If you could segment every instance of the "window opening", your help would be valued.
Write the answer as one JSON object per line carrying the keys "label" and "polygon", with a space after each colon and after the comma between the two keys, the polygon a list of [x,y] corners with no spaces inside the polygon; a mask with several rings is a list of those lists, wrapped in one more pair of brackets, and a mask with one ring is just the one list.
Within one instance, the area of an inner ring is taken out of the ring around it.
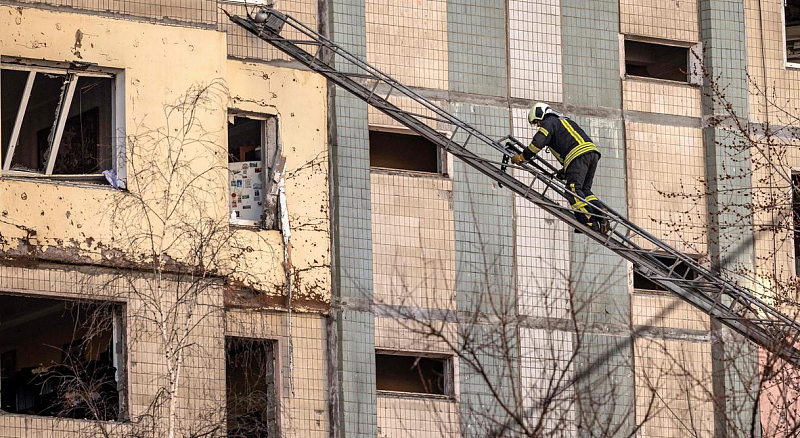
{"label": "window opening", "polygon": [[240,116],[231,116],[228,125],[228,160],[230,191],[230,220],[232,224],[251,226],[258,226],[269,229],[274,228],[277,223],[277,192],[274,180],[277,159],[279,155],[278,146],[277,121],[275,117],[269,117],[262,119]]}
{"label": "window opening", "polygon": [[448,396],[452,395],[452,369],[451,360],[444,358],[376,353],[376,380],[377,390],[384,391],[434,395],[443,395]]}
{"label": "window opening", "polygon": [[278,406],[276,394],[275,359],[275,341],[227,337],[226,342],[227,423],[228,437],[242,438],[257,437],[278,437]]}
{"label": "window opening", "polygon": [[119,333],[123,313],[122,306],[114,304],[16,296],[0,295],[0,408],[5,412],[34,415],[97,420],[120,420],[124,411],[124,372],[118,368],[126,362],[120,358],[123,350],[119,344],[122,337]]}
{"label": "window opening", "polygon": [[420,136],[375,130],[369,130],[370,152],[370,166],[375,167],[424,172],[437,173],[442,172],[441,159],[441,152],[435,144]]}
{"label": "window opening", "polygon": [[[634,272],[633,281],[633,285],[634,289],[642,291],[666,291],[666,290],[638,272]],[[688,265],[684,262],[680,262],[674,269],[675,274],[683,278],[690,279],[698,278],[696,272]],[[676,259],[669,256],[656,256],[657,259],[670,268],[675,264]]]}
{"label": "window opening", "polygon": [[74,72],[63,69],[12,68],[5,66],[0,72],[0,113],[2,136],[2,166],[4,173],[16,176],[28,176],[83,177],[90,180],[103,180],[102,171],[113,169],[114,140],[113,127],[114,79],[112,75],[100,73]]}
{"label": "window opening", "polygon": [[681,82],[689,82],[689,47],[684,47],[628,40],[625,40],[625,67],[627,75],[660,79]]}
{"label": "window opening", "polygon": [[786,62],[791,63],[800,64],[800,0],[784,0],[785,37],[786,41]]}

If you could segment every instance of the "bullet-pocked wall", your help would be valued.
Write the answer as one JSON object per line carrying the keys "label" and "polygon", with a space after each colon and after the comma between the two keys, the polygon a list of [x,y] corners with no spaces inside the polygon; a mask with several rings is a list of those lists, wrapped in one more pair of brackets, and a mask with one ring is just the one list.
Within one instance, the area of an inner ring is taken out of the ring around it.
{"label": "bullet-pocked wall", "polygon": [[[159,283],[154,276],[136,269],[135,261],[149,256],[142,242],[164,237],[164,255],[178,265],[203,242],[196,240],[198,229],[182,235],[173,231],[179,227],[186,233],[196,217],[247,248],[234,265],[244,277],[231,278],[234,289],[257,299],[259,311],[252,314],[240,307],[238,316],[226,320],[231,290],[219,277],[193,279],[201,292],[195,309],[176,308],[176,318],[189,317],[189,350],[177,397],[179,433],[223,420],[225,409],[225,335],[258,338],[276,342],[279,349],[279,420],[288,436],[323,435],[329,422],[325,357],[321,355],[327,332],[320,311],[330,305],[330,244],[328,214],[327,113],[325,80],[310,72],[228,59],[226,36],[212,27],[189,24],[144,23],[137,17],[109,17],[90,8],[32,7],[0,6],[0,43],[4,66],[23,69],[36,62],[93,64],[116,78],[117,139],[124,164],[116,167],[129,184],[124,191],[94,180],[89,184],[7,173],[0,174],[0,202],[3,212],[0,249],[4,258],[23,260],[31,268],[2,267],[0,290],[5,294],[89,299],[114,302],[125,307],[127,317],[121,321],[127,342],[122,348],[130,361],[125,368],[131,418],[144,413],[166,380],[165,349],[157,321],[146,318],[153,302],[171,306],[166,290],[179,291],[176,282]],[[288,217],[292,228],[295,305],[311,312],[295,317],[292,331],[282,302],[286,291],[282,232],[251,227],[230,227],[230,188],[226,132],[230,111],[254,116],[277,117],[286,165],[285,184]],[[203,176],[185,194],[188,205],[180,205],[179,224],[161,237],[166,225],[141,235],[144,219],[118,207],[128,201],[154,199],[173,188],[141,169],[144,164],[158,165],[180,146],[191,145],[186,168]],[[76,437],[95,425],[83,421],[3,414],[3,435],[52,436],[55,429]],[[122,434],[130,434],[138,426],[124,422],[105,425]],[[198,98],[195,113],[180,111],[188,95]],[[192,121],[182,129],[167,129],[184,114]],[[137,148],[157,144],[154,154],[144,157]],[[152,2],[153,14],[168,15]],[[165,278],[172,282],[171,272],[174,266],[165,268]],[[160,143],[158,132],[175,141]],[[281,330],[264,329],[277,321]],[[226,263],[216,265],[223,271],[234,266]],[[200,4],[187,8],[200,15]],[[219,253],[230,253],[223,244]]]}
{"label": "bullet-pocked wall", "polygon": [[200,0],[189,3],[183,0],[136,0],[130,1],[108,0],[23,0],[18,3],[27,3],[34,7],[38,5],[55,6],[63,9],[69,8],[107,14],[119,14],[132,18],[140,18],[156,20],[162,20],[166,22],[178,23],[212,27],[216,26],[217,12],[217,0]]}

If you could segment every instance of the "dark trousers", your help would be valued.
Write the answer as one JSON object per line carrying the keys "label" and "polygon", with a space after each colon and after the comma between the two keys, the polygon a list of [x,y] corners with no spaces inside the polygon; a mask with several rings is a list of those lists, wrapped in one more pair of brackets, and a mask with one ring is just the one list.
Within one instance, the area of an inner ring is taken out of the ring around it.
{"label": "dark trousers", "polygon": [[[596,169],[601,155],[593,150],[580,156],[571,161],[568,167],[565,171],[566,183],[568,190],[579,197],[570,196],[566,196],[573,209],[578,210],[575,214],[577,220],[582,223],[591,226],[596,222],[594,215],[602,215],[602,210],[598,199],[591,190]],[[588,203],[580,199],[578,197],[585,199]]]}

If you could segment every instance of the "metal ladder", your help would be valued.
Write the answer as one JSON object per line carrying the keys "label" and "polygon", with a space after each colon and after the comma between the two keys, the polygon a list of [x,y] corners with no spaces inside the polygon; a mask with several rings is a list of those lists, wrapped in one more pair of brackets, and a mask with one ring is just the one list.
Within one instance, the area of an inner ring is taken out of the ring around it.
{"label": "metal ladder", "polygon": [[[795,347],[800,339],[800,324],[755,296],[751,292],[716,274],[686,255],[663,242],[607,206],[605,215],[611,230],[608,236],[592,231],[576,220],[571,209],[562,206],[547,196],[547,190],[561,196],[572,193],[553,174],[555,169],[542,158],[519,166],[508,165],[509,157],[520,152],[526,146],[511,136],[496,140],[488,136],[299,21],[272,8],[262,8],[253,16],[243,17],[227,14],[233,22],[374,107],[505,187],[533,203],[574,228],[579,229],[599,243],[632,263],[635,271],[703,311],[787,362],[800,366],[800,350]],[[469,149],[470,143],[482,143],[496,149],[503,157],[501,162],[484,159]],[[389,101],[392,95],[411,99],[433,115],[426,115],[403,110]],[[506,173],[508,167],[524,170],[534,177],[529,185]],[[430,126],[426,122],[444,123],[453,126],[452,136],[448,137]],[[460,130],[467,135],[463,144],[452,140]],[[280,35],[286,29],[300,37],[288,38]],[[541,191],[534,188],[535,181],[541,181],[545,188]],[[646,241],[653,249],[646,249],[634,241]],[[314,55],[301,46],[314,50]],[[323,59],[333,59],[331,64]]]}

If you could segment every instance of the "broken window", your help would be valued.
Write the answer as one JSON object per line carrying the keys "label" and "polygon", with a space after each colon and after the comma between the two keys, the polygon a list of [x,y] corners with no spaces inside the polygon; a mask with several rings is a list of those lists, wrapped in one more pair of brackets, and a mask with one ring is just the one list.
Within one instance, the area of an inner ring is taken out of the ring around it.
{"label": "broken window", "polygon": [[[675,263],[677,259],[665,255],[656,257],[659,261],[669,268],[673,270],[676,275],[688,279],[695,279],[697,276],[696,272],[688,265],[684,262]],[[666,291],[661,287],[646,277],[634,271],[633,278],[633,288],[639,291]]]}
{"label": "broken window", "polygon": [[275,342],[271,340],[252,339],[232,337],[226,337],[227,430],[229,438],[278,437],[278,406],[276,394],[275,359]]}
{"label": "broken window", "polygon": [[277,117],[262,117],[233,115],[229,117],[228,130],[228,158],[230,190],[230,220],[233,225],[258,226],[268,229],[274,228],[277,223],[277,183],[280,177],[282,162],[278,145]]}
{"label": "broken window", "polygon": [[2,135],[2,168],[5,175],[20,176],[53,177],[57,179],[71,179],[104,181],[103,170],[116,171],[117,158],[115,148],[114,123],[115,76],[103,72],[63,68],[50,68],[4,63],[0,72],[0,131]]}
{"label": "broken window", "polygon": [[784,0],[785,39],[786,43],[786,62],[794,64],[800,64],[800,0]]}
{"label": "broken window", "polygon": [[452,361],[448,358],[386,353],[376,353],[376,383],[378,391],[451,396],[453,395]]}
{"label": "broken window", "polygon": [[120,305],[103,303],[4,295],[0,295],[0,408],[5,412],[23,414],[97,420],[120,420],[124,411],[123,370],[122,326],[123,310]]}
{"label": "broken window", "polygon": [[376,167],[434,173],[444,173],[442,154],[437,146],[423,137],[416,135],[398,133],[371,129],[369,133],[370,151],[370,167]]}
{"label": "broken window", "polygon": [[690,79],[690,59],[689,47],[628,40],[625,40],[625,68],[627,76],[635,76],[667,80],[688,83]]}

